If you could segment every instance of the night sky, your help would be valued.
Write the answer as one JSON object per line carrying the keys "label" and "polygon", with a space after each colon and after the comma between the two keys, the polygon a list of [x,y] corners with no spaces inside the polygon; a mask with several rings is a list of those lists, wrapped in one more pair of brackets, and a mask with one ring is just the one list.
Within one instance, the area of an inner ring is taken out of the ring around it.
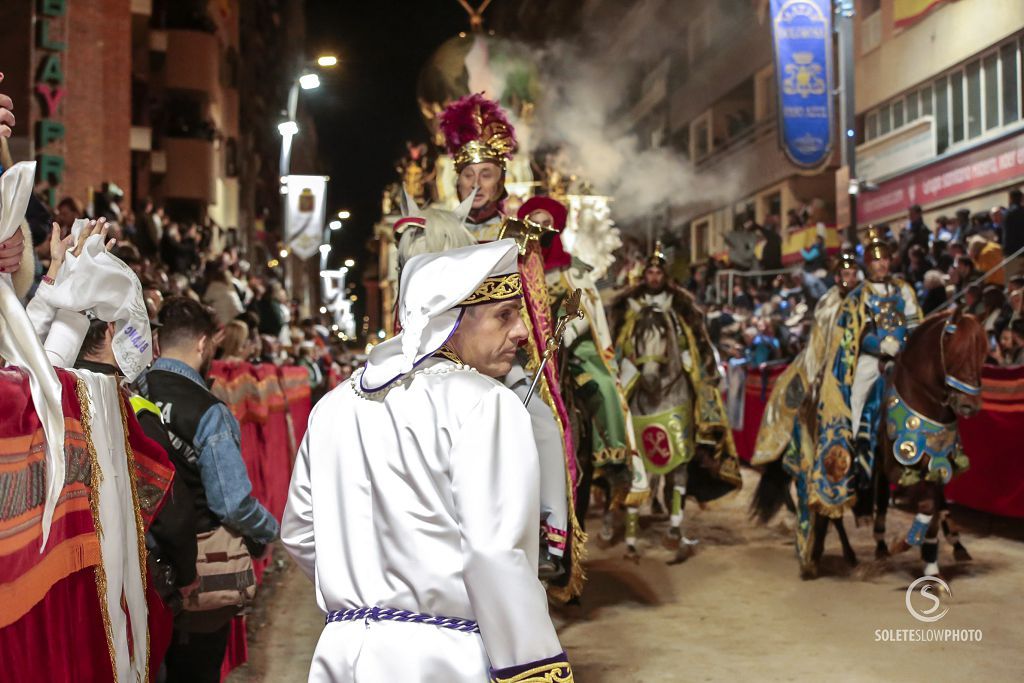
{"label": "night sky", "polygon": [[428,141],[428,135],[416,104],[416,80],[421,67],[442,42],[469,28],[468,17],[456,0],[404,1],[307,0],[308,57],[324,52],[338,54],[341,64],[323,79],[323,86],[302,101],[315,116],[320,153],[330,177],[328,211],[351,210],[352,217],[334,238],[331,266],[350,256],[362,263],[368,257],[363,247],[380,215],[380,201],[383,188],[398,179],[394,163],[405,154],[405,140]]}

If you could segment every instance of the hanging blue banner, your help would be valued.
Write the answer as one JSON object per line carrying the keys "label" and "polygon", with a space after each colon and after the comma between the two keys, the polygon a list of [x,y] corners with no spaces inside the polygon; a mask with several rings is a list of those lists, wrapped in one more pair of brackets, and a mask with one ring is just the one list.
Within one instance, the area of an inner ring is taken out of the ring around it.
{"label": "hanging blue banner", "polygon": [[803,168],[816,168],[826,161],[832,149],[832,102],[833,98],[831,0],[770,0],[777,86],[779,101],[779,128],[780,144],[791,162]]}

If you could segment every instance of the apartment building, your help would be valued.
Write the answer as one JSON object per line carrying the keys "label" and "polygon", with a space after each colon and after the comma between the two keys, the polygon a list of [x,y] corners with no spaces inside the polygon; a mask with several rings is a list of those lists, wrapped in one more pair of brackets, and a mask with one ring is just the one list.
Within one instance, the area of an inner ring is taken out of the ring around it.
{"label": "apartment building", "polygon": [[[908,3],[898,0],[862,0],[856,4],[858,145],[857,150],[857,175],[876,184],[878,189],[862,195],[858,205],[859,222],[903,222],[908,205],[921,204],[928,222],[941,214],[952,216],[957,209],[984,210],[1006,204],[1008,190],[1024,184],[1024,116],[1022,112],[1022,49],[1024,45],[1024,4],[1018,0],[961,0],[954,2]],[[917,14],[908,11],[913,4],[925,6]]]}

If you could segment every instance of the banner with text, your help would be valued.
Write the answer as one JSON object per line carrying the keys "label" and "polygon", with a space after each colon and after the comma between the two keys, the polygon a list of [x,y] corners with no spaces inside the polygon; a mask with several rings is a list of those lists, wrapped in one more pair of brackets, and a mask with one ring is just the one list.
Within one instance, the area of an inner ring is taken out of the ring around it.
{"label": "banner with text", "polygon": [[305,259],[317,254],[321,243],[326,216],[326,177],[317,175],[288,175],[288,189],[285,222],[286,245],[299,257]]}
{"label": "banner with text", "polygon": [[911,204],[921,204],[926,209],[942,205],[946,202],[982,192],[987,189],[1024,179],[1024,136],[1019,132],[1009,137],[941,160],[879,184],[878,190],[861,196],[858,206],[859,223],[863,224],[897,217],[904,214]]}
{"label": "banner with text", "polygon": [[771,0],[771,10],[775,65],[781,122],[779,127],[780,145],[791,162],[802,168],[815,168],[827,161],[832,147],[832,102],[833,80],[831,60],[832,52],[831,0]]}

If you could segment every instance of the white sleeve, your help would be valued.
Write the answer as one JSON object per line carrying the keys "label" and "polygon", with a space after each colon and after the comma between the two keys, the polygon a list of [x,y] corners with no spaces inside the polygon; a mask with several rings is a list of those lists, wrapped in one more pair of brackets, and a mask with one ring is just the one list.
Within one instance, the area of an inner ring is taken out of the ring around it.
{"label": "white sleeve", "polygon": [[493,668],[502,669],[561,655],[562,649],[548,614],[546,594],[537,576],[537,558],[540,544],[539,525],[539,463],[529,414],[513,392],[498,386],[488,392],[467,416],[454,441],[451,454],[451,474],[455,509],[461,529],[465,584],[480,629],[486,652]]}
{"label": "white sleeve", "polygon": [[287,551],[302,570],[312,581],[315,576],[315,552],[313,518],[312,495],[309,456],[310,431],[308,428],[296,456],[289,489],[287,503],[282,517],[280,538]]}
{"label": "white sleeve", "polygon": [[52,286],[41,282],[35,296],[30,299],[26,307],[27,312],[33,328],[37,336],[41,339],[45,339],[53,322],[57,309],[44,300],[44,297],[40,295],[42,288]]}
{"label": "white sleeve", "polygon": [[85,338],[90,326],[90,321],[85,314],[65,309],[57,309],[53,320],[43,345],[50,363],[56,367],[66,368],[74,366]]}

